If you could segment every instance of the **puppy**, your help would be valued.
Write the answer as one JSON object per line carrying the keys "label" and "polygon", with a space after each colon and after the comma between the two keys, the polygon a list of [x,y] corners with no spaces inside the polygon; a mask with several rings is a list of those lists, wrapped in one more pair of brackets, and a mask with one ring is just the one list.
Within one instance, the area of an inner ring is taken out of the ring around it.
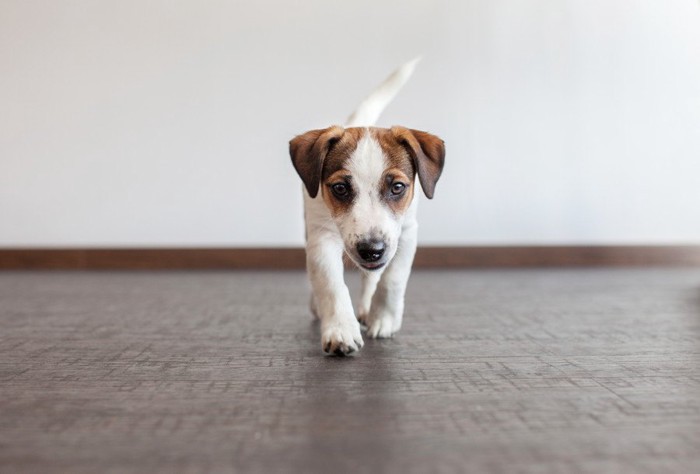
{"label": "puppy", "polygon": [[[307,269],[312,288],[311,311],[321,320],[321,345],[326,354],[347,355],[363,347],[360,322],[367,327],[367,336],[371,338],[389,338],[400,329],[404,310],[404,296],[417,244],[417,223],[418,183],[427,197],[431,199],[444,165],[445,153],[444,142],[436,136],[425,132],[397,126],[387,129],[372,126],[382,111],[412,74],[418,60],[413,60],[400,68],[393,74],[362,103],[344,127],[336,126],[307,132],[292,139],[290,143],[291,160],[305,187],[304,196]],[[356,318],[349,292],[344,282],[343,253],[362,271],[362,290]]]}

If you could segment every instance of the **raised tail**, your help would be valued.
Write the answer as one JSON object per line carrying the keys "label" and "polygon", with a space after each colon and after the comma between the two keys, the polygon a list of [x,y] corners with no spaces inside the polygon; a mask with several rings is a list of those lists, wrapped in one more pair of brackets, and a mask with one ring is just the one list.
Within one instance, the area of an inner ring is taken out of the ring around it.
{"label": "raised tail", "polygon": [[417,64],[421,58],[417,57],[401,66],[395,71],[367,97],[363,100],[355,111],[348,119],[346,123],[346,127],[374,126],[376,122],[383,111],[396,95],[411,76]]}

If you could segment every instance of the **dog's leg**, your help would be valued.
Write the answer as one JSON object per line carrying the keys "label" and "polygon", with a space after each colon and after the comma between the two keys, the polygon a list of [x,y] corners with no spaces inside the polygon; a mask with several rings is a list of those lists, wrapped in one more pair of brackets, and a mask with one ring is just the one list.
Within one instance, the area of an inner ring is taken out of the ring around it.
{"label": "dog's leg", "polygon": [[371,307],[372,299],[375,292],[383,270],[369,272],[365,270],[361,272],[362,285],[360,298],[358,304],[357,317],[361,324],[367,325],[367,322]]}
{"label": "dog's leg", "polygon": [[366,321],[367,327],[367,335],[371,338],[385,338],[390,337],[400,329],[403,317],[405,292],[412,265],[417,243],[417,224],[413,221],[406,224],[403,229],[399,241],[397,252],[379,281],[372,300],[369,316]]}
{"label": "dog's leg", "polygon": [[309,304],[309,308],[312,314],[315,318],[319,319],[319,315],[315,298],[314,292],[312,290],[310,297]]}
{"label": "dog's leg", "polygon": [[357,351],[363,346],[363,342],[359,323],[355,317],[348,288],[345,284],[343,275],[344,269],[342,257],[343,251],[343,244],[337,237],[327,233],[315,232],[313,237],[307,242],[307,267],[313,291],[317,314],[321,322],[321,341],[323,350],[328,354],[345,355]]}

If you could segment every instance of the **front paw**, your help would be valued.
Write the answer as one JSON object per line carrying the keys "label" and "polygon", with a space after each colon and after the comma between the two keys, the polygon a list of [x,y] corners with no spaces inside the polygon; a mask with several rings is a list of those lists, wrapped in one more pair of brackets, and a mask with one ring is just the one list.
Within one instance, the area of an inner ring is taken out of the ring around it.
{"label": "front paw", "polygon": [[347,323],[335,322],[326,325],[322,330],[322,347],[325,353],[342,356],[350,354],[357,351],[363,347],[364,343],[361,335],[359,322],[353,320]]}
{"label": "front paw", "polygon": [[376,315],[369,314],[364,317],[362,322],[367,328],[367,336],[374,339],[379,338],[391,338],[400,328],[400,324],[396,324],[396,319],[389,312],[382,312]]}

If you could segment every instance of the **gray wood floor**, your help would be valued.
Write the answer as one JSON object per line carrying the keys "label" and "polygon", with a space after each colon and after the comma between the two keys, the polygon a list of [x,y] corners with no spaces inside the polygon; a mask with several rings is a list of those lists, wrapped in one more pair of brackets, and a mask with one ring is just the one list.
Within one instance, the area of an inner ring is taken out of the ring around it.
{"label": "gray wood floor", "polygon": [[105,472],[371,472],[617,472],[621,473],[700,472],[700,269],[578,270],[413,272],[403,330],[394,340],[370,341],[356,358],[322,357],[317,328],[307,312],[307,285],[303,272],[0,273],[0,472],[82,473]]}

